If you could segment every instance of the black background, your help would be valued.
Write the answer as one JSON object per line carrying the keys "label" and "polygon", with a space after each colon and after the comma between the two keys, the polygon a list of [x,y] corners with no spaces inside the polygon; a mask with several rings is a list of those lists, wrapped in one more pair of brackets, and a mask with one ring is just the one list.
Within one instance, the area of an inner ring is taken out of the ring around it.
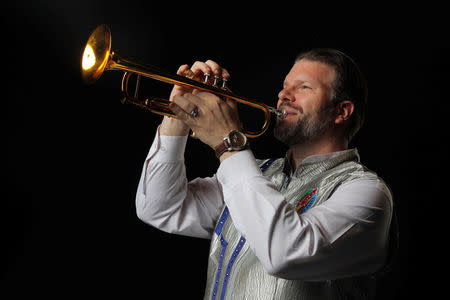
{"label": "black background", "polygon": [[[394,274],[383,282],[381,299],[402,299],[409,295],[432,297],[439,294],[439,273],[445,260],[447,194],[445,188],[448,157],[447,132],[449,48],[447,16],[443,7],[427,5],[393,7],[387,4],[348,6],[283,2],[233,3],[183,3],[143,1],[56,1],[10,1],[2,10],[3,103],[7,102],[7,117],[3,129],[7,136],[6,198],[2,202],[2,247],[7,253],[1,267],[1,291],[15,298],[29,293],[52,298],[125,296],[130,299],[159,297],[199,299],[203,296],[209,241],[165,234],[139,221],[135,214],[134,197],[143,162],[161,118],[132,106],[120,104],[120,72],[107,72],[92,86],[83,85],[80,75],[80,57],[89,34],[98,24],[107,23],[111,28],[113,49],[122,55],[175,72],[179,65],[205,59],[215,60],[228,69],[232,77],[231,87],[236,93],[275,105],[278,92],[295,56],[301,51],[316,47],[332,47],[344,51],[355,59],[368,79],[370,103],[367,123],[355,141],[363,162],[385,179],[394,192],[401,229],[401,250]],[[212,151],[198,141],[189,139],[186,157],[189,178],[212,175],[218,164]],[[285,148],[273,139],[270,128],[269,133],[251,142],[255,155],[260,158],[283,155]],[[165,96],[170,92],[170,86],[146,80],[152,95]]]}

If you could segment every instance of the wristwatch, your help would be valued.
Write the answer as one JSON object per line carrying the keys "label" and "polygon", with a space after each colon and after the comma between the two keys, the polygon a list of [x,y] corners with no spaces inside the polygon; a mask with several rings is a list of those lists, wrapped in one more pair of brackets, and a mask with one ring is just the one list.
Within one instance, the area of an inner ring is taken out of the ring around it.
{"label": "wristwatch", "polygon": [[248,142],[247,138],[242,132],[235,130],[231,130],[228,135],[224,138],[222,143],[215,147],[216,157],[219,158],[224,152],[229,151],[240,151],[246,149],[248,146]]}

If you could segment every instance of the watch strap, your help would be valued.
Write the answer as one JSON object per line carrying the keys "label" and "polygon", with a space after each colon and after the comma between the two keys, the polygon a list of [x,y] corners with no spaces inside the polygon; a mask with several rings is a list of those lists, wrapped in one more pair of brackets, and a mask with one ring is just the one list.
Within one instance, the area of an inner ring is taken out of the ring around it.
{"label": "watch strap", "polygon": [[225,138],[219,145],[215,147],[215,151],[217,159],[218,158],[220,158],[220,157],[224,152],[228,151],[229,147],[228,141]]}
{"label": "watch strap", "polygon": [[[222,143],[221,143],[215,147],[216,157],[220,159],[224,152],[229,151],[240,151],[248,148],[248,142],[247,138],[244,133],[241,132],[236,130],[231,130],[227,136],[223,139]],[[231,140],[231,136],[237,134],[243,136],[244,140],[240,140],[246,143],[243,145],[233,145],[232,141]]]}

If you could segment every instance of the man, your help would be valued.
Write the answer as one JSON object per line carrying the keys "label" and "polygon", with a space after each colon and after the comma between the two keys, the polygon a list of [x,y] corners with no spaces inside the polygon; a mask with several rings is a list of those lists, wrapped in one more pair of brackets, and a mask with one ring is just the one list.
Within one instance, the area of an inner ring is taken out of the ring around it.
{"label": "man", "polygon": [[[240,124],[234,101],[219,98],[211,94],[174,87],[171,96],[171,108],[179,119],[164,118],[145,162],[137,194],[137,213],[140,219],[166,232],[211,239],[205,299],[368,299],[374,296],[374,275],[386,262],[388,235],[393,207],[390,191],[380,178],[360,164],[357,149],[348,149],[348,143],[362,125],[366,100],[366,86],[357,66],[346,54],[332,49],[316,49],[300,55],[285,79],[278,101],[277,108],[286,110],[286,117],[278,119],[274,131],[275,137],[290,147],[283,159],[256,160],[239,131]],[[221,162],[216,174],[210,178],[198,178],[187,183],[184,166],[184,149],[189,129],[193,130],[199,139],[214,149]],[[186,64],[177,71],[200,81],[205,73],[228,79],[230,73],[212,61],[194,63],[190,70]],[[229,143],[236,144],[233,149],[228,149]],[[232,139],[228,142],[222,141],[228,136]]]}

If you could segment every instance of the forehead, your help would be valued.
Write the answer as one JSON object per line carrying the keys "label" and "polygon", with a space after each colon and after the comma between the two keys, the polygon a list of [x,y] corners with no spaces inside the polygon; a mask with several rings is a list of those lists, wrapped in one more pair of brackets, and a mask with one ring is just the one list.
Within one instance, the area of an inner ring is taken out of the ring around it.
{"label": "forehead", "polygon": [[327,64],[323,63],[319,61],[313,61],[305,59],[302,59],[296,62],[287,75],[285,79],[285,83],[289,83],[297,81],[307,81],[311,83],[331,87],[335,79],[336,73],[333,67]]}

